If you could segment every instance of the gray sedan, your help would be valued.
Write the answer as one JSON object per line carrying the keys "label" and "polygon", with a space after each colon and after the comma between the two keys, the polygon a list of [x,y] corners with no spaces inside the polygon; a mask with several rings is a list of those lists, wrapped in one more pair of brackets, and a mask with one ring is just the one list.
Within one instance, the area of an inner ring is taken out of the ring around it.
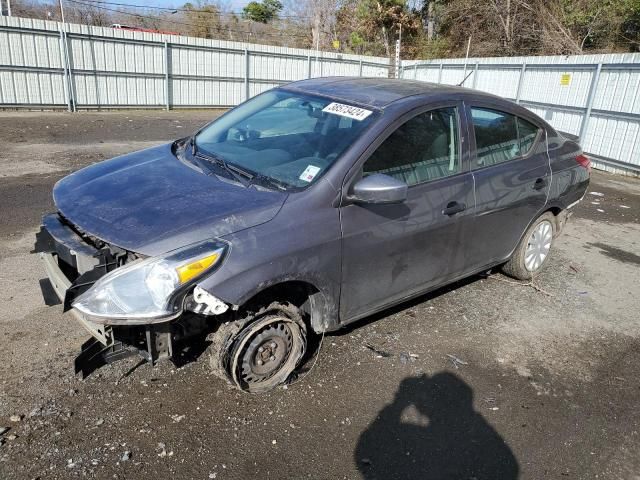
{"label": "gray sedan", "polygon": [[590,163],[576,143],[565,138],[543,120],[519,105],[491,95],[466,89],[411,81],[344,77],[310,79],[270,90],[236,107],[188,138],[95,164],[63,178],[53,190],[57,211],[45,217],[34,248],[42,256],[49,280],[43,283],[92,335],[76,360],[76,370],[86,375],[99,366],[130,355],[139,355],[151,362],[175,357],[180,349],[208,335],[211,366],[215,372],[239,388],[251,392],[263,392],[289,380],[305,356],[309,336],[339,329],[357,320],[447,284],[497,266],[516,279],[530,279],[544,267],[572,206],[582,198],[589,182]]}

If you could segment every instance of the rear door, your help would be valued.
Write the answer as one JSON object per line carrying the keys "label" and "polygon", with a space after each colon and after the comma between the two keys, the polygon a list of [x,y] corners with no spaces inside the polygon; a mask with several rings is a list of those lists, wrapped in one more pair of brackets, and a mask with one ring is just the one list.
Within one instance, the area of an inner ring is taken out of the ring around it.
{"label": "rear door", "polygon": [[347,322],[442,283],[456,274],[464,263],[464,249],[459,248],[472,223],[474,202],[472,177],[468,170],[466,150],[468,142],[464,119],[462,104],[454,103],[419,113],[407,120],[391,133],[364,163],[362,175],[382,173],[408,183],[408,197],[405,203],[390,205],[352,204],[341,207],[341,222],[343,233],[343,256],[341,302],[341,317]]}
{"label": "rear door", "polygon": [[515,248],[525,230],[546,204],[551,180],[551,172],[544,130],[530,119],[525,119],[502,107],[472,102],[467,108],[472,140],[471,170],[475,183],[476,205],[473,239],[468,245],[469,253],[469,271],[507,259]]}

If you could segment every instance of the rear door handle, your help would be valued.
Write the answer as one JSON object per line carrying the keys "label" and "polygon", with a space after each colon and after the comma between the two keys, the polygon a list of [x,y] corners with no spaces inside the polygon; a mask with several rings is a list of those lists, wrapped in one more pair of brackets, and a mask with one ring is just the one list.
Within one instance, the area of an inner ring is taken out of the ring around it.
{"label": "rear door handle", "polygon": [[453,201],[448,203],[446,207],[442,212],[443,215],[452,216],[465,210],[466,209],[466,205],[464,203],[460,203],[456,201]]}
{"label": "rear door handle", "polygon": [[547,181],[543,178],[537,178],[533,186],[533,189],[537,190],[541,190],[542,188],[546,187],[547,183]]}

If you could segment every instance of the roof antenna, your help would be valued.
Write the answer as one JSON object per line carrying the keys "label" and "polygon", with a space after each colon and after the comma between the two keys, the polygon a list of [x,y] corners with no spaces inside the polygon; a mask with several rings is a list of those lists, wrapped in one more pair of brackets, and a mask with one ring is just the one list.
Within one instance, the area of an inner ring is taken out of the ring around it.
{"label": "roof antenna", "polygon": [[466,76],[457,86],[463,86],[464,82],[475,72],[472,70]]}
{"label": "roof antenna", "polygon": [[464,83],[471,74],[474,71],[472,71],[468,74],[466,74],[467,68],[467,64],[469,56],[471,41],[472,36],[470,34],[468,41],[465,59],[464,65],[463,76],[464,77],[462,81],[456,86],[463,86]]}

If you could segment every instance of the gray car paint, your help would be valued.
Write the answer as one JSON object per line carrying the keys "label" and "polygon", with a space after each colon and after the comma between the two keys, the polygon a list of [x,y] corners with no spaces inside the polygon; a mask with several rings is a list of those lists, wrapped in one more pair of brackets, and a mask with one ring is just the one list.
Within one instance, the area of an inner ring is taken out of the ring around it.
{"label": "gray car paint", "polygon": [[[409,81],[341,77],[301,81],[280,88],[317,95],[379,111],[379,118],[350,146],[320,180],[304,190],[286,195],[278,192],[256,192],[237,185],[208,184],[213,191],[218,187],[233,195],[234,205],[217,192],[206,193],[203,185],[197,192],[216,199],[203,208],[197,196],[176,197],[181,208],[167,207],[165,221],[174,223],[164,231],[147,218],[147,238],[134,231],[135,242],[127,239],[127,233],[113,212],[103,219],[90,210],[102,208],[96,197],[77,180],[60,182],[55,200],[71,222],[77,222],[89,233],[135,251],[150,254],[194,242],[206,235],[217,235],[231,244],[224,263],[211,275],[199,281],[201,287],[236,308],[272,285],[295,281],[308,285],[313,294],[312,327],[317,331],[331,330],[412,296],[425,292],[484,267],[504,261],[528,226],[544,208],[564,208],[584,195],[589,174],[574,161],[580,146],[561,137],[550,125],[521,107],[491,95],[470,90]],[[536,178],[550,173],[537,156],[532,166],[526,158],[506,167],[502,180],[469,172],[469,160],[474,153],[468,117],[463,115],[460,122],[464,171],[458,175],[411,187],[406,202],[393,205],[357,205],[348,196],[361,176],[361,166],[370,154],[401,123],[417,113],[444,104],[468,105],[477,101],[491,103],[495,108],[516,113],[540,126],[548,137],[554,177],[546,203],[528,187]],[[499,185],[504,194],[511,186],[520,190],[508,193],[504,202],[490,198],[490,189],[480,188],[480,210],[476,207],[474,183],[478,179]],[[486,233],[485,246],[495,228],[506,231],[498,252],[472,248],[477,235]],[[65,183],[83,193],[82,209],[72,207],[73,191],[64,203],[60,192]],[[450,201],[464,202],[468,208],[451,218],[441,213]],[[110,188],[117,179],[117,168],[106,183],[89,173],[94,187]],[[144,157],[159,151],[133,153],[128,160],[141,167]],[[137,206],[117,204],[123,218],[128,218]],[[183,224],[180,217],[185,211],[198,213]],[[121,159],[116,167],[127,168],[127,156]],[[492,225],[483,225],[484,218],[492,218]],[[81,221],[88,215],[98,222]],[[243,194],[252,200],[243,202]]]}

